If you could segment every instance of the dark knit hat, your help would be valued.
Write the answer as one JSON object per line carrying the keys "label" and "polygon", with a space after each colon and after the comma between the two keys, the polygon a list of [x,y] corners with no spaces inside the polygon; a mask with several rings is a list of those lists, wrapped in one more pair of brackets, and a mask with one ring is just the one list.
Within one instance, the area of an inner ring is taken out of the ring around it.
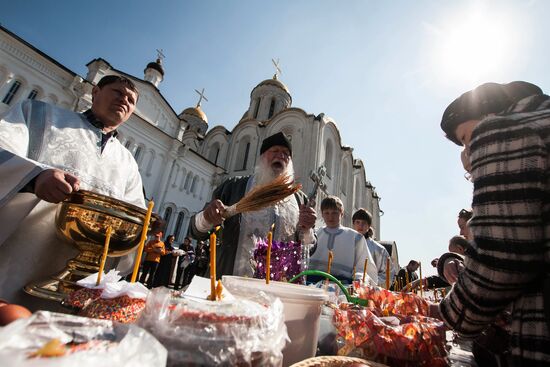
{"label": "dark knit hat", "polygon": [[441,127],[448,139],[460,146],[463,144],[457,139],[455,134],[456,128],[462,123],[471,120],[484,118],[486,115],[499,113],[504,111],[522,99],[534,95],[539,95],[543,94],[541,89],[537,85],[522,81],[517,81],[506,84],[486,83],[481,85],[474,89],[463,94],[452,102],[446,109],[441,120]]}
{"label": "dark knit hat", "polygon": [[292,148],[291,143],[287,138],[282,132],[279,132],[275,134],[270,136],[263,140],[260,150],[260,155],[264,153],[265,151],[274,146],[282,146],[287,147],[289,151],[291,156],[292,156]]}

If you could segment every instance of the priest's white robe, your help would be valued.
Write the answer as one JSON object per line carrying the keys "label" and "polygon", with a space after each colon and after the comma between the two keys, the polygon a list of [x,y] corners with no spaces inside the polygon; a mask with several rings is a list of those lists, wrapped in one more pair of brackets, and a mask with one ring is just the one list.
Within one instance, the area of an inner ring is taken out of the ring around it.
{"label": "priest's white robe", "polygon": [[[366,241],[376,267],[378,272],[378,286],[386,288],[386,271],[387,259],[390,257],[388,251],[380,244],[370,238],[367,238]],[[396,273],[396,269],[394,269],[390,258],[390,285],[391,286]]]}
{"label": "priest's white robe", "polygon": [[[331,267],[331,274],[340,279],[345,279],[356,280],[362,278],[365,261],[368,260],[366,280],[372,285],[376,285],[378,278],[378,271],[368,248],[367,244],[363,235],[350,228],[341,226],[337,228],[330,228],[324,227],[319,229],[317,233],[317,249],[310,259],[309,269],[327,271],[329,250],[333,250],[333,259]],[[355,274],[352,273],[355,267]]]}
{"label": "priest's white robe", "polygon": [[[62,269],[67,261],[78,253],[75,249],[56,236],[54,220],[56,205],[39,199],[33,194],[19,191],[45,169],[56,168],[70,173],[80,178],[80,188],[100,193],[143,207],[144,203],[142,183],[137,164],[129,151],[115,138],[111,136],[101,152],[102,132],[87,121],[84,115],[56,107],[42,102],[27,100],[11,108],[0,120],[0,297],[10,302],[22,304],[32,309],[47,308],[47,304],[25,294],[22,289],[28,282],[44,279]],[[128,255],[119,262],[118,269],[124,271],[131,267],[134,255]]]}

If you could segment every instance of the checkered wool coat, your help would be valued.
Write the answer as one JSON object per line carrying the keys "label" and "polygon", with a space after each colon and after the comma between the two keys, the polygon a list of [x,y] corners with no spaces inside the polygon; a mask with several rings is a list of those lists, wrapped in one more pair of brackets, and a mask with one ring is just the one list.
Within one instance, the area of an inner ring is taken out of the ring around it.
{"label": "checkered wool coat", "polygon": [[474,128],[470,149],[474,189],[472,206],[474,214],[470,224],[474,237],[473,247],[465,261],[465,270],[459,277],[452,290],[440,305],[441,314],[448,325],[464,336],[474,337],[483,331],[501,311],[512,305],[512,335],[510,348],[514,366],[550,366],[550,334],[543,309],[550,307],[549,303],[544,304],[543,283],[548,282],[550,271],[550,219],[549,188],[550,118],[550,96],[540,95],[523,99],[504,113],[484,119]]}

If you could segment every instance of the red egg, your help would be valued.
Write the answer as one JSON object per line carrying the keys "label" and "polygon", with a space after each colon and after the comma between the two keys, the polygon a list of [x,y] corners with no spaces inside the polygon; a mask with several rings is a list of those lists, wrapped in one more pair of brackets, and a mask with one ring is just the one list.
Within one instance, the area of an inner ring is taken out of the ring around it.
{"label": "red egg", "polygon": [[27,318],[33,314],[25,307],[13,304],[7,304],[0,308],[0,326],[4,326],[18,319],[23,318]]}

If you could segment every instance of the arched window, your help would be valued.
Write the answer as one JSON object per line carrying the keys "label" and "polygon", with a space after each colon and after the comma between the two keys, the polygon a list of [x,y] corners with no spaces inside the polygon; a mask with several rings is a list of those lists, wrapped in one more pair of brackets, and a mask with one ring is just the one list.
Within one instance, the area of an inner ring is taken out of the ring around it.
{"label": "arched window", "polygon": [[269,119],[273,116],[275,108],[275,102],[276,104],[275,98],[272,98],[271,101],[269,110],[268,119]]}
{"label": "arched window", "polygon": [[248,158],[251,144],[248,138],[245,140],[241,141],[239,148],[239,149],[235,163],[235,170],[239,171],[240,170],[246,170],[247,168]]}
{"label": "arched window", "polygon": [[188,190],[191,183],[192,175],[192,174],[193,173],[189,172],[186,179],[184,187],[185,190]]}
{"label": "arched window", "polygon": [[341,186],[341,191],[343,195],[347,195],[348,189],[348,162],[346,161],[344,161],[342,167],[340,184]]}
{"label": "arched window", "polygon": [[260,105],[260,100],[258,97],[254,102],[254,109],[253,118],[257,118]]}
{"label": "arched window", "polygon": [[361,204],[362,192],[361,181],[359,176],[356,176],[355,179],[354,190],[355,206],[356,208],[360,208],[362,206]]}
{"label": "arched window", "polygon": [[210,149],[208,159],[215,164],[217,164],[218,156],[219,158],[220,146],[218,142],[214,143]]}
{"label": "arched window", "polygon": [[138,146],[135,151],[134,156],[135,160],[139,162],[140,157],[142,152],[142,147],[140,146]]}
{"label": "arched window", "polygon": [[332,143],[329,139],[326,144],[325,151],[325,161],[324,165],[326,168],[326,173],[328,178],[331,178],[332,174],[332,160],[333,152]]}
{"label": "arched window", "polygon": [[176,222],[174,234],[176,239],[178,239],[182,226],[185,215],[183,211],[181,211],[178,215]]}
{"label": "arched window", "polygon": [[166,228],[168,228],[168,225],[170,221],[172,214],[172,209],[171,207],[167,207],[165,210],[165,213],[163,218],[166,223]]}
{"label": "arched window", "polygon": [[38,90],[34,89],[33,89],[29,94],[27,98],[27,99],[32,100],[36,99],[36,98],[38,95]]}
{"label": "arched window", "polygon": [[10,88],[3,99],[2,102],[8,105],[12,102],[17,93],[21,86],[21,82],[17,80],[15,80],[12,84]]}
{"label": "arched window", "polygon": [[191,193],[195,194],[196,193],[197,185],[198,176],[195,176],[192,181],[191,188],[191,190],[190,188]]}

